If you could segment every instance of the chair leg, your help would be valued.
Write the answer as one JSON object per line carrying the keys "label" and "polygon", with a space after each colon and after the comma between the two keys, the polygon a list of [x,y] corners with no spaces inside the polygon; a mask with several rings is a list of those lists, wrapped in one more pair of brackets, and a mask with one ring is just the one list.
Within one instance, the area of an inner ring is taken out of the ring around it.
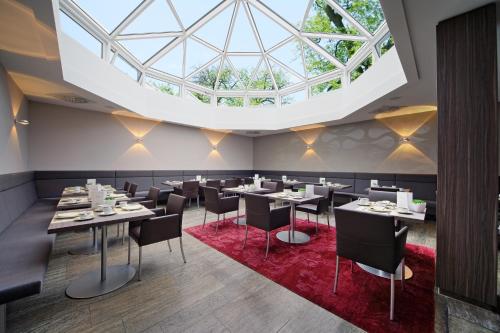
{"label": "chair leg", "polygon": [[248,231],[248,225],[245,225],[245,236],[243,245],[243,249],[245,248],[247,239]]}
{"label": "chair leg", "polygon": [[141,281],[141,270],[142,266],[141,268],[142,260],[142,248],[143,247],[139,246],[139,257],[138,274],[138,281]]}
{"label": "chair leg", "polygon": [[270,242],[270,232],[267,231],[266,233],[267,243],[266,248],[265,259],[267,259],[269,250]]}
{"label": "chair leg", "polygon": [[197,207],[199,210],[200,207],[200,203],[199,205],[200,201],[199,199],[200,199],[199,195],[198,194],[197,199]]}
{"label": "chair leg", "polygon": [[339,256],[336,256],[336,263],[335,274],[334,283],[334,287],[333,291],[335,295],[336,293],[338,281],[339,265]]}
{"label": "chair leg", "polygon": [[219,218],[219,214],[217,215],[216,228],[216,234],[218,232]]}
{"label": "chair leg", "polygon": [[204,229],[206,221],[207,212],[206,208],[205,210],[204,219],[202,229]]}
{"label": "chair leg", "polygon": [[309,213],[307,213],[307,220],[308,224],[310,221],[309,217]]}
{"label": "chair leg", "polygon": [[394,291],[395,279],[394,274],[391,274],[391,284],[390,288],[391,292],[390,299],[390,319],[391,321],[394,320]]}
{"label": "chair leg", "polygon": [[223,222],[225,222],[226,221],[225,214],[224,212],[223,217]]}
{"label": "chair leg", "polygon": [[167,241],[168,247],[170,252],[172,252],[171,244],[170,243],[168,239]]}
{"label": "chair leg", "polygon": [[403,258],[401,262],[401,268],[402,266],[401,275],[401,282],[402,290],[404,290],[405,286],[405,259]]}
{"label": "chair leg", "polygon": [[327,211],[326,216],[327,214],[327,221],[328,227],[330,230],[330,221],[329,214]]}
{"label": "chair leg", "polygon": [[131,240],[129,236],[128,241],[128,265],[130,265],[131,259]]}
{"label": "chair leg", "polygon": [[117,237],[116,235],[117,239],[120,235],[120,224],[117,224]]}
{"label": "chair leg", "polygon": [[125,223],[123,223],[122,226],[122,240],[121,242],[123,246],[125,239]]}
{"label": "chair leg", "polygon": [[188,208],[189,207],[191,207],[191,198],[189,198]]}
{"label": "chair leg", "polygon": [[316,235],[318,233],[319,225],[319,217],[320,216],[316,215]]}
{"label": "chair leg", "polygon": [[187,263],[184,252],[183,247],[182,237],[179,237],[180,247],[183,260],[184,263]]}

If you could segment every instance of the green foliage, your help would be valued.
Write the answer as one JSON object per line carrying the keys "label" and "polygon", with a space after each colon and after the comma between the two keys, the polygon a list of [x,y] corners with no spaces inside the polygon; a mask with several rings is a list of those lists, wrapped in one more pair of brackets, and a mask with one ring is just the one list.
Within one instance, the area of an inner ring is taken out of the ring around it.
{"label": "green foliage", "polygon": [[201,102],[206,104],[210,104],[211,98],[210,100],[210,96],[201,93],[195,92],[191,92],[191,94],[195,97]]}
{"label": "green foliage", "polygon": [[387,52],[388,50],[394,46],[394,40],[392,35],[389,35],[388,37],[381,42],[379,48],[379,52],[381,56]]}
{"label": "green foliage", "polygon": [[242,107],[244,103],[242,97],[218,97],[217,100],[217,104],[220,105],[224,105],[232,107]]}
{"label": "green foliage", "polygon": [[372,33],[374,33],[385,19],[379,0],[337,0],[338,3],[358,22],[369,31]]}
{"label": "green foliage", "polygon": [[342,79],[337,79],[329,81],[313,86],[311,89],[311,93],[313,96],[326,92],[332,91],[338,89],[342,87],[341,80]]}
{"label": "green foliage", "polygon": [[275,98],[273,97],[252,97],[250,98],[249,99],[249,104],[252,106],[261,106],[274,105],[275,103]]}
{"label": "green foliage", "polygon": [[160,80],[152,79],[148,79],[147,84],[156,90],[161,92],[164,93],[176,96],[179,94],[179,89],[174,89],[175,86],[169,83]]}
{"label": "green foliage", "polygon": [[372,65],[373,61],[371,54],[370,56],[365,59],[358,67],[351,72],[351,82],[354,81],[366,71]]}

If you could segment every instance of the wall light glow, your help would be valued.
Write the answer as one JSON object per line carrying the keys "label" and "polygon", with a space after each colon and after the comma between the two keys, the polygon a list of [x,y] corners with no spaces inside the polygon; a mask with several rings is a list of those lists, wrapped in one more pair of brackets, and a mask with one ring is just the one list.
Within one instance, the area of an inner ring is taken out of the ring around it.
{"label": "wall light glow", "polygon": [[21,125],[26,126],[30,124],[29,120],[23,119],[14,119],[14,122],[17,124]]}

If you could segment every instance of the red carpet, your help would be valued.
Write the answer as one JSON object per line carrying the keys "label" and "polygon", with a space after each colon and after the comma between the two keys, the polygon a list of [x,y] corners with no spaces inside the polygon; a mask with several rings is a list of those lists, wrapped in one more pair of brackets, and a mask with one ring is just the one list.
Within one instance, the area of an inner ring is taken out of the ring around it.
{"label": "red carpet", "polygon": [[207,224],[204,230],[199,226],[188,228],[185,231],[208,245],[316,304],[369,332],[434,332],[434,251],[426,247],[408,244],[407,249],[406,264],[413,270],[414,276],[405,282],[405,291],[402,291],[400,282],[396,283],[395,310],[395,321],[389,321],[389,307],[390,285],[389,280],[377,277],[365,272],[354,264],[354,274],[350,269],[350,261],[341,259],[338,289],[335,296],[332,291],[335,268],[336,245],[334,228],[328,230],[327,226],[321,225],[319,235],[314,235],[314,223],[298,220],[297,229],[312,235],[311,242],[304,245],[290,245],[282,242],[275,238],[276,231],[272,233],[271,244],[268,260],[264,260],[265,250],[265,232],[249,227],[246,249],[242,249],[245,227],[238,227],[228,221],[219,225],[219,231],[216,236],[214,228]]}

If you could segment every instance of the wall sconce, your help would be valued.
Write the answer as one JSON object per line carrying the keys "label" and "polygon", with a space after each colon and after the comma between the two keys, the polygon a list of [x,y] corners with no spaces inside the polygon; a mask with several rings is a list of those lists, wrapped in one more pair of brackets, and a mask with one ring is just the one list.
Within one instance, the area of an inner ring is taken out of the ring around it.
{"label": "wall sconce", "polygon": [[312,145],[308,144],[306,146],[306,150],[308,150],[312,149]]}
{"label": "wall sconce", "polygon": [[30,124],[29,120],[27,120],[21,119],[23,120],[14,119],[15,124],[19,124],[25,126],[29,125]]}
{"label": "wall sconce", "polygon": [[212,148],[213,151],[217,151],[218,147],[217,149],[217,145],[213,145]]}
{"label": "wall sconce", "polygon": [[141,137],[136,137],[135,139],[136,143],[143,143],[143,138]]}
{"label": "wall sconce", "polygon": [[400,142],[402,143],[406,143],[410,142],[410,138],[408,137],[401,137]]}

